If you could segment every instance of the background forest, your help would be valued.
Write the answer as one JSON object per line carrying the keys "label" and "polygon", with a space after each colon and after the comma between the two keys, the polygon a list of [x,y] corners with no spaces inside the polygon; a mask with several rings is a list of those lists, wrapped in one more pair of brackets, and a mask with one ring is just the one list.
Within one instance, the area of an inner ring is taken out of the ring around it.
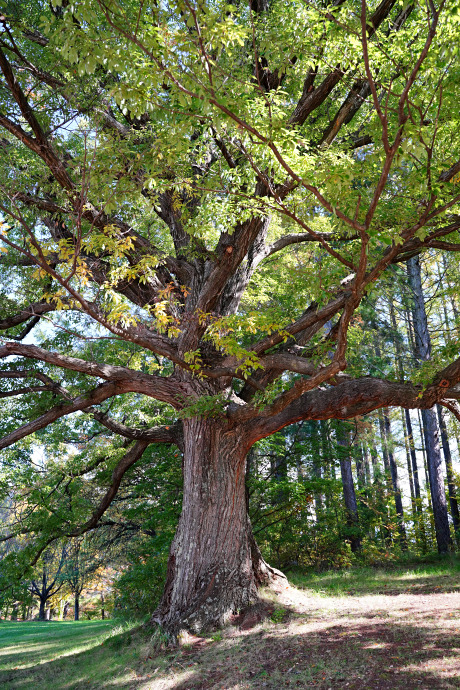
{"label": "background forest", "polygon": [[92,0],[29,0],[23,3],[4,1],[0,15],[0,396],[2,403],[0,446],[0,608],[4,617],[74,614],[152,617],[169,635],[213,629],[257,601],[260,587],[285,581],[282,571],[373,565],[450,554],[460,545],[459,487],[460,389],[459,328],[460,141],[458,137],[459,9],[456,0],[418,3],[358,0],[271,2]]}
{"label": "background forest", "polygon": [[[456,416],[437,405],[435,426],[428,429],[421,411],[384,408],[353,420],[301,421],[257,443],[248,455],[246,470],[247,501],[254,532],[266,559],[282,571],[342,569],[358,565],[381,566],[431,560],[437,550],[429,474],[431,466],[441,463],[449,512],[450,551],[456,551],[459,543],[459,427]],[[123,485],[97,529],[88,535],[50,546],[36,562],[33,575],[15,579],[26,561],[2,561],[2,616],[72,616],[78,618],[79,595],[85,590],[85,617],[112,615],[141,618],[154,608],[162,593],[169,549],[181,510],[182,482],[178,451],[152,444],[145,456],[126,474]],[[455,257],[443,258],[433,251],[422,259],[411,259],[412,274],[398,265],[379,290],[379,296],[366,298],[353,322],[352,335],[355,357],[349,365],[354,371],[401,380],[415,371],[421,377],[426,375],[420,351],[425,342],[433,360],[455,349],[460,326],[458,299],[458,264]],[[107,472],[99,469],[103,457],[118,450],[111,437],[85,415],[57,427],[51,440],[46,429],[46,453],[40,448],[40,434],[22,449],[3,450],[3,483],[9,486],[14,474],[16,490],[2,508],[3,524],[11,529],[33,513],[38,526],[48,523],[51,533],[60,514],[50,513],[49,495],[66,479],[61,473],[63,453],[67,463],[89,462],[94,466],[94,476],[86,491],[84,479],[79,480],[78,498],[69,493],[61,510],[84,510],[86,492],[94,492],[94,480],[104,487]],[[298,250],[290,260],[272,260],[266,269],[263,282],[245,306],[249,316],[257,300],[269,301],[274,279],[282,286],[276,306],[280,311],[293,296],[306,251]],[[166,410],[142,404],[142,397],[133,395],[109,408],[128,425],[137,426],[169,421]],[[3,545],[2,554],[33,554],[34,545],[24,536]],[[37,403],[33,389],[21,401],[33,410]],[[426,316],[438,327],[428,332]]]}

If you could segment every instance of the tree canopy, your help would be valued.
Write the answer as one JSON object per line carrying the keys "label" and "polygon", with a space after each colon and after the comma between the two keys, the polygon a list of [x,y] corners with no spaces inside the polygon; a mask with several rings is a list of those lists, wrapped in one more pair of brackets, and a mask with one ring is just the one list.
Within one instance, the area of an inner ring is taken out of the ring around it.
{"label": "tree canopy", "polygon": [[[34,536],[48,526],[34,557],[53,539],[77,536],[101,524],[129,469],[158,452],[156,444],[170,444],[184,473],[183,509],[169,561],[165,592],[154,618],[173,632],[182,626],[197,629],[222,621],[229,612],[255,599],[258,585],[279,575],[262,560],[247,520],[244,484],[245,457],[254,443],[299,420],[350,419],[384,406],[428,409],[438,402],[458,416],[460,360],[454,344],[420,358],[406,370],[378,375],[362,353],[362,331],[376,329],[372,305],[388,281],[398,281],[406,262],[429,250],[454,254],[459,250],[460,142],[458,135],[458,4],[453,0],[427,3],[334,1],[162,2],[124,0],[34,0],[4,3],[0,19],[1,235],[1,384],[7,412],[2,418],[6,495],[12,476],[34,477],[34,449],[41,443],[46,455],[34,510],[18,530]],[[89,487],[96,476],[105,488],[93,496]]]}

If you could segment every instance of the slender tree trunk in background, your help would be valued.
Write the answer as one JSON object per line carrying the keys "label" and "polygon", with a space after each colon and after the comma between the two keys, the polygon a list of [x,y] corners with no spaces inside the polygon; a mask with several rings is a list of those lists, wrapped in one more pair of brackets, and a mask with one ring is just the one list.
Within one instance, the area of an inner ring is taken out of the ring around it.
{"label": "slender tree trunk in background", "polygon": [[447,430],[441,406],[437,405],[437,411],[443,452],[445,460],[449,499],[450,510],[457,542],[459,537],[460,518],[453,470],[451,453],[448,438]]}
{"label": "slender tree trunk in background", "polygon": [[104,620],[105,620],[105,601],[104,594],[105,593],[101,592],[101,619]]}
{"label": "slender tree trunk in background", "polygon": [[[372,434],[369,439],[369,448],[372,462],[374,491],[376,495],[379,512],[383,515],[384,510],[387,510],[387,502],[386,487],[384,481],[384,473],[379,459],[379,455],[374,440],[375,436]],[[382,543],[385,547],[391,545],[391,533],[388,528],[387,521],[382,518],[379,527]],[[372,429],[374,433],[376,416],[375,413],[370,419]]]}
{"label": "slender tree trunk in background", "polygon": [[403,432],[404,436],[404,440],[406,456],[406,461],[408,472],[409,484],[413,517],[414,521],[416,517],[416,511],[415,496],[413,476],[411,457],[408,439],[408,436],[404,412],[401,408],[401,419]]}
{"label": "slender tree trunk in background", "polygon": [[444,487],[444,482],[442,470],[442,461],[440,449],[438,427],[434,410],[422,410],[422,416],[424,431],[429,481],[437,546],[439,553],[446,553],[452,544],[448,519],[446,497]]}
{"label": "slender tree trunk in background", "polygon": [[[427,498],[431,511],[431,515],[433,511],[431,497],[431,490],[429,480],[428,468],[426,452],[425,437],[422,418],[420,410],[417,410],[418,422],[418,428],[420,439],[424,473],[425,477],[425,486],[427,494]],[[434,525],[433,528],[434,531]]]}
{"label": "slender tree trunk in background", "polygon": [[321,443],[324,466],[328,469],[329,479],[336,480],[336,475],[334,462],[331,450],[331,440],[330,442],[328,423],[326,420],[320,420],[320,427]]}
{"label": "slender tree trunk in background", "polygon": [[385,436],[384,441],[387,447],[387,452],[392,482],[398,525],[398,530],[400,545],[403,550],[407,550],[407,540],[401,491],[400,486],[397,467],[392,446],[392,441],[391,426],[388,408],[383,409],[384,430]]}
{"label": "slender tree trunk in background", "polygon": [[422,508],[420,486],[416,452],[411,419],[409,409],[404,409],[405,430],[406,428],[408,446],[412,465],[412,473],[415,498],[419,503],[418,504],[419,513],[422,514]]}
{"label": "slender tree trunk in background", "polygon": [[43,622],[46,618],[45,606],[46,604],[46,599],[40,599],[39,610],[39,614],[38,619]]}
{"label": "slender tree trunk in background", "polygon": [[367,445],[364,441],[361,445],[361,449],[362,453],[364,469],[365,481],[366,486],[371,486],[371,475],[369,457],[369,450]]}
{"label": "slender tree trunk in background", "polygon": [[382,410],[379,407],[378,412],[378,416],[379,426],[381,441],[382,454],[384,466],[385,480],[387,480],[390,475],[390,467],[388,451],[388,447],[386,437],[384,417]]}
{"label": "slender tree trunk in background", "polygon": [[[319,422],[313,422],[311,426],[312,432],[312,437],[314,440],[312,464],[312,476],[321,482],[322,476],[322,461],[320,453],[321,441],[321,437],[319,425]],[[314,495],[315,514],[317,523],[321,522],[324,512],[323,497],[320,491],[315,490]]]}
{"label": "slender tree trunk in background", "polygon": [[[422,410],[422,416],[427,457],[427,461],[437,545],[439,553],[446,553],[452,545],[449,526],[446,497],[444,487],[438,429],[435,410],[433,409]],[[415,256],[408,260],[407,265],[410,284],[413,296],[413,307],[414,327],[416,348],[415,352],[417,359],[421,362],[431,360],[431,344],[425,308],[421,278],[421,273],[419,257]]]}
{"label": "slender tree trunk in background", "polygon": [[381,471],[378,460],[378,452],[373,439],[370,439],[369,444],[369,449],[371,457],[373,472],[373,478],[374,482],[379,482],[381,475]]}
{"label": "slender tree trunk in background", "polygon": [[[426,549],[426,537],[424,537],[424,530],[422,509],[421,502],[417,506],[417,501],[412,462],[413,462],[411,444],[406,419],[406,410],[401,409],[402,428],[403,428],[407,464],[410,487],[412,515],[415,535],[417,544],[425,553]],[[418,492],[420,496],[420,491],[418,486]],[[418,475],[417,477],[417,484],[418,482]]]}
{"label": "slender tree trunk in background", "polygon": [[428,468],[424,435],[423,423],[420,410],[417,410],[418,424],[418,428],[420,439],[422,457],[422,461],[425,480],[425,487],[427,499],[427,513],[429,525],[429,532],[427,532],[427,545],[431,545],[436,541],[434,517],[429,476],[428,472]]}
{"label": "slender tree trunk in background", "polygon": [[355,460],[356,464],[358,489],[363,490],[365,486],[366,479],[365,472],[365,461],[361,445],[359,442],[355,445],[356,449]]}
{"label": "slender tree trunk in background", "polygon": [[159,605],[153,615],[153,620],[158,623],[170,634],[175,635],[184,628],[197,632],[222,625],[233,613],[259,600],[257,590],[259,585],[284,576],[266,564],[253,538],[246,507],[245,475],[246,457],[250,445],[240,427],[229,431],[225,420],[192,417],[183,421],[184,441],[184,489],[182,511],[175,537],[171,546],[164,592]]}
{"label": "slender tree trunk in background", "polygon": [[337,432],[337,441],[342,451],[340,454],[340,465],[344,500],[347,517],[347,522],[349,530],[349,538],[351,549],[355,554],[361,547],[361,540],[359,532],[359,518],[351,464],[351,452],[349,435],[349,431],[339,426]]}

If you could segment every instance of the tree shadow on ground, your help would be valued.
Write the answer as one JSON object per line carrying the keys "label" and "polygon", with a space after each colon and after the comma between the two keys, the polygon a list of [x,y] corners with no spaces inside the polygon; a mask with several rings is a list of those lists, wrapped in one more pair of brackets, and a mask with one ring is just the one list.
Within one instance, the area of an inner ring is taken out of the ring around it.
{"label": "tree shadow on ground", "polygon": [[227,654],[222,659],[216,648],[213,655],[210,650],[189,655],[188,662],[192,670],[186,678],[174,684],[164,685],[170,690],[211,690],[235,688],[267,689],[296,688],[346,688],[350,690],[411,690],[415,688],[446,690],[460,687],[460,630],[448,633],[442,638],[430,627],[384,621],[363,622],[346,625],[326,625],[321,631],[296,634],[257,631],[237,640],[226,648]]}
{"label": "tree shadow on ground", "polygon": [[[68,652],[69,640],[74,648],[97,645],[97,634],[104,635],[111,624],[107,621],[81,622],[76,624],[72,622],[50,621],[45,623],[36,621],[20,621],[16,622],[8,622],[8,627],[4,629],[0,625],[0,642],[8,641],[8,646],[0,646],[0,667],[12,665],[20,667],[27,665],[32,666],[44,659],[57,657]],[[0,680],[2,671],[0,669]]]}
{"label": "tree shadow on ground", "polygon": [[[112,688],[122,688],[129,687],[131,676],[135,675],[134,666],[140,659],[135,647],[130,644],[136,636],[136,631],[125,632],[109,637],[105,634],[103,640],[94,632],[94,624],[91,637],[91,629],[83,631],[83,635],[77,633],[70,642],[74,648],[84,646],[91,648],[81,651],[69,651],[69,640],[47,642],[45,638],[41,646],[27,640],[23,640],[23,648],[19,649],[18,645],[7,646],[0,649],[0,660],[4,666],[13,655],[16,668],[0,671],[0,688],[10,690],[62,690]],[[133,664],[133,669],[126,671],[126,664]],[[48,658],[52,649],[52,659]],[[29,653],[33,657],[30,664]],[[35,652],[37,659],[33,658]]]}
{"label": "tree shadow on ground", "polygon": [[249,631],[232,626],[207,638],[194,638],[191,645],[155,652],[148,644],[148,637],[124,634],[113,638],[103,647],[57,659],[25,671],[15,671],[0,675],[0,686],[12,690],[144,690],[282,690],[286,688],[317,688],[321,690],[344,688],[348,690],[454,690],[460,687],[460,601],[449,598],[437,612],[435,599],[427,612],[421,607],[375,611],[355,612],[343,620],[333,612],[323,617],[320,611],[301,613],[286,609],[284,620],[274,623],[269,620],[262,621]]}

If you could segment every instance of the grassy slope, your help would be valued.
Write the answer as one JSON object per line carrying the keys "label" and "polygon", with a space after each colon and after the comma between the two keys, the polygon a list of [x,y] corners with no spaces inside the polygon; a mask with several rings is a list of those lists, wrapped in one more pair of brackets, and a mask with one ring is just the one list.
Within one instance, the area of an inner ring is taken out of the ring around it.
{"label": "grassy slope", "polygon": [[380,594],[447,592],[460,590],[460,559],[454,556],[445,558],[430,564],[412,564],[407,566],[396,564],[387,568],[365,567],[346,570],[329,571],[321,574],[294,572],[289,574],[289,581],[295,586],[323,596],[336,596]]}
{"label": "grassy slope", "polygon": [[291,580],[296,586],[277,597],[268,593],[275,607],[270,619],[260,622],[256,619],[244,630],[234,626],[203,638],[191,638],[179,649],[159,649],[158,637],[126,626],[123,632],[113,622],[45,623],[0,622],[0,688],[7,690],[223,690],[302,688],[346,688],[350,690],[410,690],[414,688],[447,690],[460,687],[460,561],[448,561],[414,567],[394,567],[390,570],[363,568],[350,571],[312,575],[293,574]]}
{"label": "grassy slope", "polygon": [[113,621],[67,622],[20,622],[0,621],[0,688],[10,689],[59,690],[81,688],[102,688],[115,677],[121,676],[122,664],[125,666],[138,657],[133,646],[125,655],[117,648],[119,639],[128,638],[129,632],[121,634],[121,626],[116,626]]}

